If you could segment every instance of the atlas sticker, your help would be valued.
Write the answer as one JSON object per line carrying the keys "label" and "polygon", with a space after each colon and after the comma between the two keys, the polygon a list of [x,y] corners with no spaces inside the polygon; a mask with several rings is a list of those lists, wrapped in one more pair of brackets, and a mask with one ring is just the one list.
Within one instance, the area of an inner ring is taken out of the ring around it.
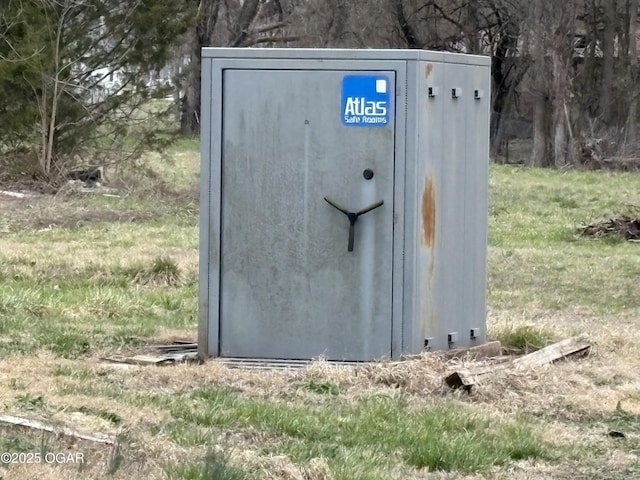
{"label": "atlas sticker", "polygon": [[384,76],[367,76],[349,75],[342,78],[342,123],[346,126],[353,126],[366,127],[385,126],[390,123],[390,83],[388,78]]}

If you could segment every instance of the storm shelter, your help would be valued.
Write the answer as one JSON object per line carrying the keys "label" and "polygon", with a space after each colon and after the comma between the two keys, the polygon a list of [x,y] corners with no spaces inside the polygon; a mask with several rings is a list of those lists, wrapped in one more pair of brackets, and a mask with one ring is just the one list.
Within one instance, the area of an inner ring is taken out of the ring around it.
{"label": "storm shelter", "polygon": [[283,359],[371,360],[418,353],[426,349],[447,349],[485,342],[485,311],[490,83],[490,57],[413,50],[246,49],[208,48],[202,49],[200,290],[199,351],[201,356]]}

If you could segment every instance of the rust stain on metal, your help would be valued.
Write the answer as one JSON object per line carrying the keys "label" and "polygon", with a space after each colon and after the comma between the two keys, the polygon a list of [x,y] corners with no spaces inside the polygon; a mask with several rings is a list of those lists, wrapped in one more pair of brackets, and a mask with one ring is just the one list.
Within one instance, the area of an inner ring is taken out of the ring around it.
{"label": "rust stain on metal", "polygon": [[434,261],[433,256],[432,256],[429,262],[428,273],[427,271],[428,275],[427,281],[428,279],[428,284],[429,292],[432,292],[433,279],[434,269]]}
{"label": "rust stain on metal", "polygon": [[434,245],[435,235],[436,210],[434,186],[431,179],[427,177],[425,181],[425,185],[422,196],[421,214],[422,218],[422,244],[430,248]]}
{"label": "rust stain on metal", "polygon": [[433,336],[433,332],[437,332],[437,324],[435,316],[435,312],[434,314],[433,310],[429,316],[429,322],[428,320],[429,329],[431,333]]}
{"label": "rust stain on metal", "polygon": [[431,63],[427,63],[425,66],[425,78],[428,78],[430,75],[433,69],[433,64]]}

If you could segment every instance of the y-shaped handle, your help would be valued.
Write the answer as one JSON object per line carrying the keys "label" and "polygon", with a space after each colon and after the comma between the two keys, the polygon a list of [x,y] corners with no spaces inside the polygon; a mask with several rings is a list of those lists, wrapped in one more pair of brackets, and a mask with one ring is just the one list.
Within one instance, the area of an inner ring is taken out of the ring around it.
{"label": "y-shaped handle", "polygon": [[383,205],[385,201],[381,200],[379,201],[374,203],[358,211],[356,215],[359,216],[364,214]]}
{"label": "y-shaped handle", "polygon": [[355,230],[354,226],[359,216],[369,212],[370,211],[383,205],[385,201],[381,200],[370,205],[364,208],[357,212],[351,212],[334,201],[327,197],[323,197],[325,201],[338,210],[346,215],[350,223],[349,230],[348,249],[349,253],[353,251],[354,244]]}

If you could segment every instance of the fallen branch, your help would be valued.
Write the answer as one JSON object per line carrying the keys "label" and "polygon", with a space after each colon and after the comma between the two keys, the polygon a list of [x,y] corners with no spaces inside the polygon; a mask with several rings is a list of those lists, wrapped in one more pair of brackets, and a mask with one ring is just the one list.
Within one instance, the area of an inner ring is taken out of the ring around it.
{"label": "fallen branch", "polygon": [[541,366],[563,358],[581,353],[585,353],[591,348],[591,343],[587,338],[585,334],[569,338],[553,344],[514,360],[506,363],[491,365],[483,365],[467,368],[460,368],[448,375],[445,379],[447,385],[452,388],[464,388],[468,390],[482,378],[500,371],[531,368]]}
{"label": "fallen branch", "polygon": [[8,196],[15,198],[19,198],[23,199],[24,198],[33,197],[34,195],[29,193],[25,193],[8,191],[0,191],[0,194]]}
{"label": "fallen branch", "polygon": [[31,428],[43,431],[51,432],[57,436],[62,435],[75,438],[104,444],[113,445],[115,444],[115,438],[105,434],[100,433],[88,434],[83,433],[64,426],[57,426],[46,424],[37,420],[29,419],[7,415],[0,415],[0,423]]}
{"label": "fallen branch", "polygon": [[580,233],[585,236],[597,238],[613,235],[619,235],[628,240],[632,241],[640,239],[640,218],[631,218],[627,216],[621,216],[616,218],[612,218],[608,220],[589,225],[580,229]]}

